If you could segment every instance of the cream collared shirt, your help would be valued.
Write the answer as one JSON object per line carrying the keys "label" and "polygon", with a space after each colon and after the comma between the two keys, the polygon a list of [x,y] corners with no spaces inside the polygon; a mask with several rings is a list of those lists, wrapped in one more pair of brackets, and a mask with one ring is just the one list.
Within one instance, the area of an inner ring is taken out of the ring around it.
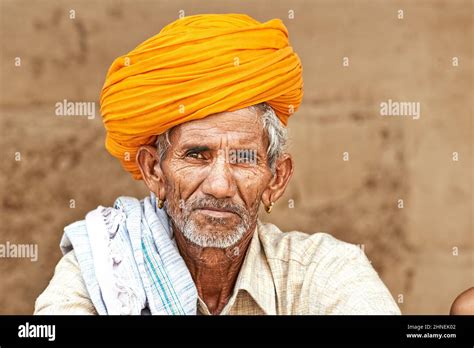
{"label": "cream collared shirt", "polygon": [[[318,315],[341,314],[400,314],[400,310],[386,287],[373,268],[365,255],[359,247],[338,240],[326,233],[317,233],[310,235],[299,232],[282,232],[275,225],[259,222],[250,244],[231,297],[221,314],[239,315],[286,314],[314,314]],[[56,267],[54,275],[48,286],[35,302],[35,314],[97,314],[88,294],[74,251],[63,256]],[[198,314],[210,314],[205,303],[198,298]]]}

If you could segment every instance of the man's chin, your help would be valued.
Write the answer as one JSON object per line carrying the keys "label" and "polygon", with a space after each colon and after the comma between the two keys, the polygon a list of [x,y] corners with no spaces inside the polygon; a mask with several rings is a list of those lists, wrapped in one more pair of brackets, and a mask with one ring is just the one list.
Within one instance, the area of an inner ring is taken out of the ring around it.
{"label": "man's chin", "polygon": [[222,222],[216,223],[215,221],[205,222],[199,222],[195,221],[196,230],[202,235],[215,236],[219,236],[223,237],[235,234],[238,228],[240,227],[239,224],[233,224],[235,223],[230,224],[220,223]]}

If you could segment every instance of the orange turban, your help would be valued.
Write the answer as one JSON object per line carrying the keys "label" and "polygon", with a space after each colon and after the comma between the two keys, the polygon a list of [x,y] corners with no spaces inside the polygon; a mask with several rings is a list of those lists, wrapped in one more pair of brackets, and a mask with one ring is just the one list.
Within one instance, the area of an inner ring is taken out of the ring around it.
{"label": "orange turban", "polygon": [[263,24],[244,14],[208,14],[185,17],[166,26],[156,35],[145,41],[127,54],[115,59],[108,71],[100,99],[102,117],[107,132],[106,149],[121,161],[123,167],[132,174],[135,179],[142,179],[135,159],[138,148],[142,145],[155,143],[157,135],[179,124],[225,111],[233,111],[266,101],[275,111],[282,123],[286,126],[288,118],[300,105],[303,92],[302,68],[300,60],[288,43],[288,31],[280,19],[273,19]]}

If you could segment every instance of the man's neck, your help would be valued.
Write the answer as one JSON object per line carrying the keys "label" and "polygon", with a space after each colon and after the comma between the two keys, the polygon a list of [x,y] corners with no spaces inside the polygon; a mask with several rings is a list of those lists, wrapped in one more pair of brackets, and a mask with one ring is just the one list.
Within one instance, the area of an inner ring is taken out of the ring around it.
{"label": "man's neck", "polygon": [[191,242],[183,236],[184,235],[173,226],[173,230],[179,251],[187,266],[196,285],[199,297],[205,302],[211,314],[219,314],[223,309],[231,296],[239,273],[255,229],[255,224],[240,241],[228,248],[203,248]]}

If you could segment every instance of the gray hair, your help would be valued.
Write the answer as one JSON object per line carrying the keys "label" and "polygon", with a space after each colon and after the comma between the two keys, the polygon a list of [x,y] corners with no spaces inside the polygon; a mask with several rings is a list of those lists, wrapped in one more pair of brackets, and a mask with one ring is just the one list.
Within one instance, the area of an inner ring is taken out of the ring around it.
{"label": "gray hair", "polygon": [[[255,112],[258,110],[261,114],[261,120],[263,124],[263,128],[266,132],[268,140],[268,144],[267,153],[268,163],[273,175],[275,172],[276,160],[283,154],[286,149],[288,138],[288,133],[286,127],[281,123],[272,107],[265,102],[250,106],[249,105],[248,109]],[[164,157],[170,145],[170,133],[172,129],[170,129],[163,133],[157,136],[156,144],[160,160],[161,161]]]}

